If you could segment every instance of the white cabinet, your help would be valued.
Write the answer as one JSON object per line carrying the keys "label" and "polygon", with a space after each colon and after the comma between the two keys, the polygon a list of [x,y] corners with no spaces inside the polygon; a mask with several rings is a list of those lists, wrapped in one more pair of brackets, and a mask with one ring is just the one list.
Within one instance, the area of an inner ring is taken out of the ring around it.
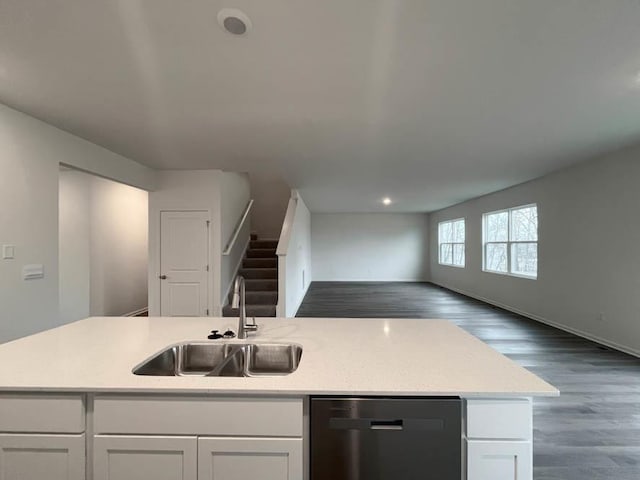
{"label": "white cabinet", "polygon": [[198,439],[198,480],[245,480],[258,477],[262,480],[299,480],[303,478],[302,469],[302,438],[208,438],[204,437]]}
{"label": "white cabinet", "polygon": [[145,435],[135,436],[97,435],[94,439],[94,480],[245,480],[251,478],[259,478],[263,480],[302,480],[302,439],[282,438],[206,437],[150,436]]}
{"label": "white cabinet", "polygon": [[0,480],[85,480],[85,415],[83,395],[70,394],[0,393]]}
{"label": "white cabinet", "polygon": [[533,478],[532,465],[532,449],[531,442],[497,441],[490,441],[472,440],[467,442],[468,475],[466,480],[525,480]]}
{"label": "white cabinet", "polygon": [[303,401],[300,397],[279,398],[273,397],[106,395],[97,395],[93,401],[94,461],[94,480],[247,480],[253,478],[264,480],[303,480]]}
{"label": "white cabinet", "polygon": [[85,435],[74,435],[0,434],[0,479],[5,480],[85,480]]}
{"label": "white cabinet", "polygon": [[498,439],[521,440],[530,440],[532,435],[532,406],[531,399],[477,399],[467,400],[467,437],[471,439]]}
{"label": "white cabinet", "polygon": [[197,480],[197,437],[131,436],[110,436],[96,435],[94,439],[94,480]]}
{"label": "white cabinet", "polygon": [[529,398],[514,399],[471,399],[466,401],[467,480],[533,480],[532,449],[532,404]]}

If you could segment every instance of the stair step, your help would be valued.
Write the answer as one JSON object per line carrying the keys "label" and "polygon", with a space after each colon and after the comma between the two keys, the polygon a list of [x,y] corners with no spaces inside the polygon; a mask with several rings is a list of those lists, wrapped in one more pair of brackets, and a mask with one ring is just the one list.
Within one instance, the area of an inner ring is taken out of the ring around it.
{"label": "stair step", "polygon": [[254,233],[251,233],[250,235],[250,239],[253,241],[258,239],[258,235]]}
{"label": "stair step", "polygon": [[276,248],[270,248],[268,249],[251,249],[247,250],[246,254],[247,258],[276,258]]}
{"label": "stair step", "polygon": [[246,305],[276,305],[278,298],[278,292],[272,291],[254,291],[252,292],[246,292]]}
{"label": "stair step", "polygon": [[244,258],[242,266],[244,268],[277,268],[278,264],[278,258]]}
{"label": "stair step", "polygon": [[[249,317],[276,317],[276,305],[246,305],[246,315]],[[223,309],[223,317],[239,317],[239,308],[233,308],[227,305]]]}
{"label": "stair step", "polygon": [[274,268],[243,268],[239,270],[238,274],[242,276],[246,279],[278,279],[278,270]]}
{"label": "stair step", "polygon": [[278,241],[279,240],[252,240],[250,243],[250,248],[253,249],[277,249]]}
{"label": "stair step", "polygon": [[261,291],[269,291],[278,292],[278,281],[275,279],[245,279],[245,286],[247,294],[248,292]]}

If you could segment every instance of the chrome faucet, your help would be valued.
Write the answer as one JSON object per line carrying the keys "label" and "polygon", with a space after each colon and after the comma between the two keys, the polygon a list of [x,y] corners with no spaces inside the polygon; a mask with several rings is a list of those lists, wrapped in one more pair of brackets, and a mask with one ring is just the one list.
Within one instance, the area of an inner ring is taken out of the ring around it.
{"label": "chrome faucet", "polygon": [[242,276],[238,275],[235,280],[232,301],[231,308],[239,308],[239,321],[237,337],[239,339],[247,339],[247,331],[257,331],[258,326],[255,322],[255,316],[252,324],[247,324],[246,309],[246,305],[245,280]]}

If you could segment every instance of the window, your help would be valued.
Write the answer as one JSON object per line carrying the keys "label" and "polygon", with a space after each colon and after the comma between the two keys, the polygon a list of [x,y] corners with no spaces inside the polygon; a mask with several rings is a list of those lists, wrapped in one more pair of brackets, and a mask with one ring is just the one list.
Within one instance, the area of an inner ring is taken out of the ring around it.
{"label": "window", "polygon": [[465,219],[459,219],[439,223],[438,237],[439,247],[439,264],[461,267],[465,266]]}
{"label": "window", "polygon": [[528,205],[507,210],[483,214],[483,269],[489,272],[507,274],[532,278],[537,278],[538,249],[538,226],[537,205]]}

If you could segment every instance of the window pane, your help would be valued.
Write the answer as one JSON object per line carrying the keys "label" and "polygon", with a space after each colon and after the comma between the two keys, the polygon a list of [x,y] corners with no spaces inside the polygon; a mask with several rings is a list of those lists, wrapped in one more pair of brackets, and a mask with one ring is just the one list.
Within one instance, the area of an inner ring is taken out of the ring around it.
{"label": "window pane", "polygon": [[465,266],[465,248],[464,244],[453,244],[453,265],[458,266]]}
{"label": "window pane", "polygon": [[504,242],[508,240],[508,228],[509,212],[499,212],[501,213],[490,214],[486,215],[485,222],[485,226],[486,230],[485,235],[485,241],[490,242]]}
{"label": "window pane", "polygon": [[507,243],[499,243],[495,244],[487,244],[486,247],[485,270],[500,272],[507,272]]}
{"label": "window pane", "polygon": [[453,237],[452,241],[456,243],[465,243],[465,220],[460,220],[453,223]]}
{"label": "window pane", "polygon": [[538,241],[538,226],[537,207],[527,207],[511,211],[512,231],[512,241]]}
{"label": "window pane", "polygon": [[444,222],[439,224],[439,243],[448,243],[452,242],[452,222]]}
{"label": "window pane", "polygon": [[453,261],[452,254],[452,245],[450,244],[443,244],[440,248],[440,263],[447,264],[451,265]]}
{"label": "window pane", "polygon": [[537,277],[537,243],[520,243],[511,245],[511,267],[512,273],[522,275]]}

